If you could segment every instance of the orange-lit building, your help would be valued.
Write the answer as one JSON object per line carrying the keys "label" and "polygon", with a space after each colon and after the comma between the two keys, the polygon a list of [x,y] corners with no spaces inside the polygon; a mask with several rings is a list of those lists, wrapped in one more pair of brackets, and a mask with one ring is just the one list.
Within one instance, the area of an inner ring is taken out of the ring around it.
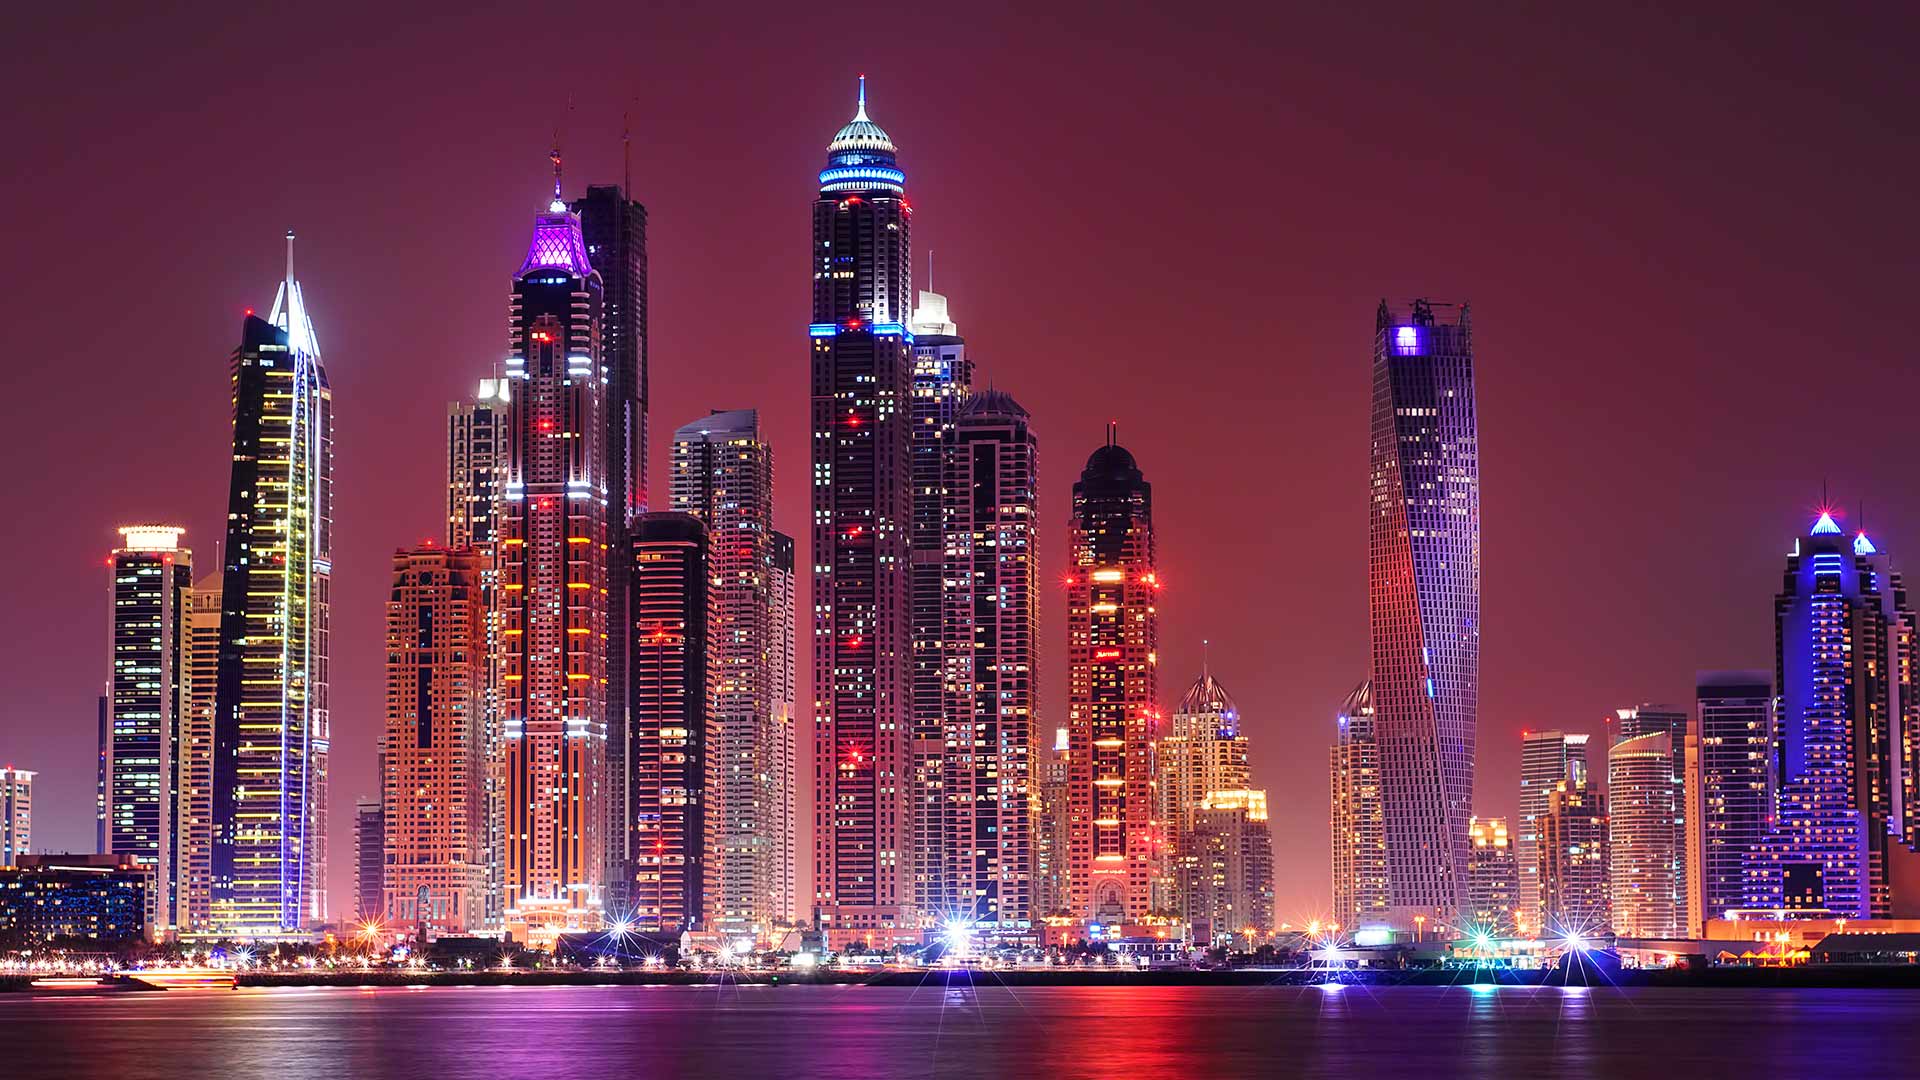
{"label": "orange-lit building", "polygon": [[1107,443],[1092,454],[1074,487],[1068,576],[1069,748],[1069,811],[1068,916],[1106,923],[1143,920],[1151,910],[1156,853],[1153,740],[1157,732],[1157,592],[1150,487],[1131,454],[1118,444],[1110,427]]}
{"label": "orange-lit building", "polygon": [[608,849],[609,799],[621,805],[623,770],[609,767],[609,483],[604,442],[607,386],[601,339],[603,290],[600,276],[589,263],[580,220],[560,198],[557,153],[555,195],[546,213],[538,215],[526,258],[512,280],[508,357],[507,470],[499,509],[501,771],[506,806],[503,863],[504,921],[515,940],[549,941],[557,932],[600,927],[609,864],[620,864],[623,851]]}
{"label": "orange-lit building", "polygon": [[486,911],[485,724],[483,714],[487,664],[482,556],[472,550],[428,546],[395,552],[387,618],[386,725],[381,749],[384,819],[382,909],[392,926],[440,934],[467,934],[481,927]]}

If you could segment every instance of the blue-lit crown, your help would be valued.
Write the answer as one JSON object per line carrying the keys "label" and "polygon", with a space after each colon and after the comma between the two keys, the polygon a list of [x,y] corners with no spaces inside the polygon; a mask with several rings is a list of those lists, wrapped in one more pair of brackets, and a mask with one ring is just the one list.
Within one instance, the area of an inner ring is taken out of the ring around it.
{"label": "blue-lit crown", "polygon": [[838,132],[829,145],[828,167],[820,172],[821,193],[881,190],[903,195],[905,176],[895,163],[896,147],[887,133],[867,116],[865,104],[865,78],[862,74],[856,114],[853,119]]}

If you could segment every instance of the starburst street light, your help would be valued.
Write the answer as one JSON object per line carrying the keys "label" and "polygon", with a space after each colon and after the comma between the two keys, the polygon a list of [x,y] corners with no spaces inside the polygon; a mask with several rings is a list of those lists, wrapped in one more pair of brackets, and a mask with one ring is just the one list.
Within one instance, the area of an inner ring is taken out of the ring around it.
{"label": "starburst street light", "polygon": [[941,938],[949,956],[964,956],[972,946],[976,931],[975,923],[970,919],[956,918],[947,920],[942,927]]}

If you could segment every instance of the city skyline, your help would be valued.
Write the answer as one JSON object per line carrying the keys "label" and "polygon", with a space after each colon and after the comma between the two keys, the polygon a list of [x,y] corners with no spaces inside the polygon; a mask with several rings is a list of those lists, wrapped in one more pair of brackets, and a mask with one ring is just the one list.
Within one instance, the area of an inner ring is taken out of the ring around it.
{"label": "city skyline", "polygon": [[[1274,642],[1296,642],[1307,631],[1305,622],[1289,619],[1270,631],[1258,629],[1259,624],[1239,620],[1235,591],[1243,582],[1210,562],[1245,564],[1257,558],[1261,565],[1285,565],[1267,555],[1264,548],[1229,541],[1211,551],[1220,556],[1216,561],[1199,553],[1207,551],[1196,534],[1204,533],[1208,502],[1220,498],[1219,486],[1180,455],[1177,433],[1159,434],[1153,417],[1137,398],[1131,405],[1122,400],[1110,406],[1091,402],[1062,410],[1060,393],[1043,380],[1035,357],[1010,354],[1003,343],[984,355],[1000,360],[1007,365],[992,372],[1034,406],[1054,444],[1069,450],[1053,459],[1066,466],[1075,455],[1069,451],[1088,443],[1102,418],[1117,413],[1133,447],[1160,482],[1163,497],[1185,498],[1197,512],[1184,514],[1163,509],[1162,518],[1176,524],[1162,529],[1164,541],[1177,549],[1163,555],[1174,599],[1166,605],[1171,628],[1162,632],[1172,672],[1190,669],[1203,633],[1216,641],[1216,666],[1249,704],[1249,713],[1261,717],[1260,745],[1272,747],[1298,741],[1317,750],[1324,743],[1328,704],[1353,684],[1352,664],[1320,663],[1311,642],[1277,660],[1267,654],[1275,652]],[[1751,466],[1761,476],[1735,478],[1731,483],[1741,494],[1722,488],[1711,493],[1712,521],[1685,518],[1690,530],[1705,526],[1704,541],[1726,555],[1726,564],[1707,587],[1714,588],[1715,606],[1727,612],[1713,617],[1695,617],[1685,628],[1663,629],[1653,635],[1663,646],[1659,651],[1674,652],[1674,636],[1683,630],[1702,640],[1713,637],[1701,629],[1706,626],[1727,626],[1737,629],[1721,636],[1730,643],[1714,651],[1711,646],[1690,652],[1683,661],[1660,661],[1652,650],[1630,645],[1621,657],[1599,659],[1600,672],[1571,670],[1572,664],[1560,664],[1561,673],[1577,685],[1564,696],[1556,696],[1545,717],[1533,716],[1530,711],[1542,699],[1505,689],[1497,720],[1492,705],[1484,705],[1481,797],[1476,798],[1476,809],[1499,815],[1512,809],[1506,780],[1513,770],[1497,766],[1498,754],[1518,755],[1500,744],[1517,742],[1514,732],[1521,726],[1597,731],[1612,703],[1624,700],[1683,699],[1686,681],[1698,667],[1760,666],[1768,658],[1768,643],[1755,630],[1755,613],[1777,568],[1768,567],[1756,578],[1752,566],[1778,560],[1774,537],[1793,533],[1806,523],[1800,519],[1800,505],[1809,499],[1820,475],[1831,471],[1841,491],[1866,493],[1869,501],[1890,500],[1885,509],[1871,509],[1876,519],[1885,514],[1885,527],[1875,527],[1875,536],[1886,535],[1896,547],[1913,535],[1913,509],[1890,504],[1901,493],[1891,474],[1876,477],[1874,465],[1846,458],[1808,464],[1792,469],[1767,468],[1766,457]],[[376,306],[364,317],[352,299],[354,260],[369,257],[364,246],[347,242],[346,229],[307,229],[303,219],[306,216],[284,206],[274,211],[275,222],[252,239],[242,229],[222,230],[223,255],[245,265],[253,248],[270,249],[274,230],[290,220],[302,230],[303,245],[314,247],[316,267],[302,273],[312,281],[309,299],[329,320],[324,326],[330,344],[353,339],[354,347],[341,347],[334,354],[360,366],[355,378],[362,381],[353,398],[359,414],[353,419],[359,438],[398,418],[420,430],[419,437],[431,445],[434,425],[421,420],[432,416],[441,407],[441,399],[468,389],[475,360],[465,359],[449,366],[461,368],[457,389],[450,382],[448,392],[421,392],[397,405],[377,402],[368,374],[377,366],[400,367],[403,351],[392,344],[371,353],[364,347],[371,327],[380,322]],[[1516,558],[1538,546],[1556,546],[1565,552],[1547,566],[1580,567],[1579,550],[1591,555],[1599,549],[1552,544],[1552,527],[1524,520],[1520,509],[1530,494],[1522,458],[1548,452],[1546,439],[1528,439],[1525,427],[1509,421],[1517,414],[1511,404],[1523,396],[1508,382],[1503,389],[1491,389],[1503,380],[1527,380],[1522,368],[1539,358],[1559,373],[1574,370],[1558,341],[1536,333],[1532,356],[1522,347],[1529,328],[1522,322],[1507,322],[1501,332],[1512,336],[1497,345],[1484,346],[1480,372],[1484,394],[1507,395],[1508,408],[1499,424],[1489,417],[1482,422],[1488,432],[1499,432],[1503,446],[1497,453],[1490,448],[1489,461],[1497,478],[1489,486],[1489,504],[1500,498],[1508,499],[1505,526],[1528,533],[1528,539],[1508,541],[1507,553]],[[1522,313],[1511,298],[1489,302],[1489,294],[1499,297],[1500,289],[1439,279],[1446,276],[1445,267],[1412,275],[1405,289],[1393,291],[1385,285],[1353,289],[1322,316],[1341,330],[1331,347],[1312,349],[1313,362],[1337,369],[1334,381],[1345,387],[1339,412],[1350,419],[1357,349],[1349,332],[1357,313],[1374,301],[1383,290],[1392,296],[1428,289],[1473,297],[1491,327]],[[36,738],[32,753],[10,744],[0,750],[0,756],[39,773],[37,794],[43,813],[37,828],[47,845],[84,848],[79,800],[67,792],[86,789],[85,776],[61,775],[84,765],[88,738]],[[984,279],[982,252],[971,250],[958,221],[947,226],[948,235],[938,242],[940,283],[956,297],[956,307],[967,314],[970,331],[989,340],[1015,340],[1020,324],[1008,303],[983,294],[983,289],[959,287]],[[82,535],[105,536],[106,527],[115,521],[180,517],[202,541],[199,545],[205,563],[209,538],[218,535],[208,503],[217,503],[217,494],[209,498],[204,481],[195,487],[157,490],[149,500],[128,493],[113,495],[106,504],[86,512],[61,511],[85,526]],[[769,414],[780,413],[774,433],[775,445],[788,455],[787,461],[803,460],[803,442],[794,436],[796,409],[789,396],[793,382],[791,339],[778,337],[786,323],[766,335],[768,341],[788,343],[786,359],[772,368],[769,389],[718,398],[715,391],[697,384],[674,386],[680,405],[670,408],[655,406],[659,417],[673,420],[698,414],[707,401],[691,401],[698,394],[722,403],[750,400]],[[1288,528],[1330,537],[1342,548],[1352,537],[1357,518],[1351,499],[1337,493],[1350,490],[1354,472],[1350,447],[1327,457],[1326,467],[1302,470],[1313,474],[1298,501],[1309,505],[1302,518]],[[1512,687],[1528,686],[1525,677],[1513,672],[1520,667],[1525,633],[1519,620],[1529,606],[1520,600],[1531,593],[1511,579],[1498,582],[1499,573],[1490,571],[1487,682],[1499,679]],[[1275,808],[1274,821],[1288,831],[1275,836],[1281,866],[1322,867],[1323,860],[1312,856],[1316,846],[1303,841],[1301,833],[1324,843],[1319,767],[1289,785],[1257,776],[1262,785],[1278,793],[1292,788],[1305,790],[1302,802]],[[397,515],[363,510],[353,515],[356,552],[353,572],[364,582],[370,572],[376,579],[384,572],[383,559],[368,552],[389,552],[415,535],[432,535],[431,519],[423,516],[417,526],[403,507]],[[23,674],[22,682],[28,686],[33,715],[64,717],[75,727],[85,726],[92,709],[87,679],[69,675],[70,687],[59,692],[66,695],[67,706],[52,707],[46,677]],[[945,132],[924,119],[892,125],[910,148],[920,177],[954,166],[954,148],[943,145]],[[1325,605],[1339,650],[1351,656],[1354,625],[1351,598],[1359,594],[1350,572],[1338,572],[1345,559],[1335,559],[1335,570],[1324,575],[1336,585],[1331,594],[1345,597],[1340,603]],[[845,80],[820,76],[821,100],[833,103],[830,110],[793,109],[783,126],[815,143],[823,118],[840,116]],[[1626,579],[1679,583],[1660,575],[1664,570],[1634,554],[1609,552],[1607,561],[1591,560],[1585,564],[1585,574],[1620,573]],[[57,620],[50,638],[97,668],[99,618],[76,619],[70,632]],[[664,388],[670,369],[675,380],[697,380],[698,352],[684,324],[678,331],[677,351],[669,368],[656,349],[656,392]],[[1631,497],[1609,490],[1604,481],[1593,486],[1622,515],[1650,497],[1657,504],[1665,501],[1662,491],[1684,485],[1636,478],[1628,487]],[[363,446],[349,450],[356,455],[356,484],[371,485],[378,476],[381,486],[406,491],[405,502],[432,502],[424,497],[430,490],[395,477],[391,481],[371,466],[373,450]],[[355,796],[371,791],[364,766],[350,763],[361,779],[349,780],[344,775],[335,776],[333,839],[336,852],[345,851],[341,811]],[[486,327],[497,325],[498,273],[483,278],[483,285],[459,303],[472,317],[466,320]],[[1046,479],[1047,489],[1040,500],[1044,537],[1062,528],[1060,485],[1070,468],[1054,468]],[[891,87],[889,107],[899,107],[906,114],[934,107],[920,90],[906,91],[907,82],[898,76],[875,83]],[[1043,651],[1049,656],[1048,681],[1056,685],[1063,676],[1057,641],[1053,640],[1060,625],[1057,607],[1043,619]],[[926,196],[929,208],[939,207],[926,216],[930,223],[942,218],[965,220],[952,189],[942,191],[938,201],[930,191]],[[1599,607],[1599,618],[1588,623],[1578,636],[1580,641],[1598,640],[1608,626],[1608,601],[1581,594],[1580,603]],[[368,659],[364,654],[352,660],[362,673],[356,677],[356,709],[362,713],[380,686],[364,677]],[[216,409],[205,404],[219,399],[199,391],[191,410],[195,425],[220,427]],[[802,536],[805,532],[791,527],[803,520],[792,512],[805,505],[793,487],[783,488],[783,524]],[[543,133],[532,131],[526,147],[514,148],[513,167],[538,172],[525,164],[536,158]],[[611,178],[609,163],[618,141],[609,134],[598,151],[601,161],[596,171],[586,172],[585,179]],[[65,579],[70,590],[81,575],[60,570],[61,561],[33,560],[49,566],[48,579]],[[1043,694],[1044,716],[1059,719],[1061,697],[1051,687]],[[1224,406],[1228,395],[1220,379],[1201,380],[1208,386],[1204,400],[1219,401]],[[1283,761],[1255,762],[1256,774],[1296,777],[1284,771]],[[335,902],[338,906],[348,884],[342,880],[339,859],[334,860]],[[357,650],[372,654],[365,624],[353,630]],[[219,306],[200,297],[172,297],[171,303],[208,308]],[[776,187],[770,202],[791,218],[792,207]],[[203,365],[206,348],[179,349],[179,354]],[[1562,638],[1563,656],[1591,659],[1589,654],[1575,654],[1571,634]],[[1041,558],[1050,565],[1059,545],[1042,541]],[[1594,420],[1577,403],[1564,421]],[[1307,906],[1306,898],[1283,899],[1282,912]],[[782,166],[791,181],[798,155],[786,155]],[[258,283],[236,299],[258,301]],[[1311,698],[1304,687],[1297,689],[1285,683],[1302,682],[1318,686]],[[654,448],[654,475],[662,475],[659,448]],[[368,732],[364,725],[352,733],[362,747]],[[1493,594],[1505,588],[1508,599],[1496,608]],[[778,273],[791,293],[792,269]],[[643,197],[653,202],[652,193],[644,189],[658,179],[642,180]],[[85,547],[89,558],[98,555],[99,544],[75,545]],[[777,252],[794,245],[770,242],[764,246]],[[67,747],[54,753],[39,753],[38,746]],[[199,449],[187,450],[195,464],[204,459]],[[499,245],[493,245],[492,268],[499,266]],[[1318,472],[1333,474],[1323,491]],[[425,471],[437,474],[439,466],[430,457]],[[585,139],[576,124],[572,139],[577,144]],[[494,351],[470,351],[472,356],[490,358]],[[334,359],[332,375],[339,379],[340,360]],[[1809,498],[1794,502],[1794,492],[1805,491]],[[1262,598],[1277,598],[1285,594],[1280,588]],[[515,213],[523,212],[526,199],[517,200]],[[1726,582],[1740,582],[1738,588],[1718,588]],[[120,408],[119,402],[107,405],[108,415]],[[196,464],[189,472],[204,473],[204,465]],[[372,497],[364,493],[350,493],[361,501]],[[1501,619],[1517,620],[1497,630]],[[348,766],[336,752],[337,768]],[[511,182],[486,182],[511,189]],[[1768,498],[1760,499],[1757,490],[1764,486]],[[1316,895],[1324,891],[1317,883],[1310,893]],[[615,127],[602,116],[603,129]],[[1238,628],[1223,632],[1221,622]],[[1188,545],[1188,553],[1178,552],[1177,545]],[[82,747],[79,759],[71,751],[73,747]],[[1651,592],[1635,593],[1645,602]],[[1037,389],[1029,391],[1028,381],[1036,381]],[[41,662],[57,671],[59,663]],[[1596,520],[1607,508],[1596,507]],[[1490,539],[1500,530],[1489,526]],[[37,480],[23,478],[24,483],[37,484]],[[1163,391],[1179,395],[1180,388]],[[1659,508],[1671,512],[1670,502]],[[676,289],[690,288],[684,281]]]}

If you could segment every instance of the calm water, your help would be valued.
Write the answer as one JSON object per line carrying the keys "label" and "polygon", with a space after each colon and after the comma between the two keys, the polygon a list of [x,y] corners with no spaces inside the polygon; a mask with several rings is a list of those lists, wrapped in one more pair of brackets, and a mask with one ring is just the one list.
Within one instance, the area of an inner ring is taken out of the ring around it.
{"label": "calm water", "polygon": [[89,1078],[508,1078],[872,1076],[1042,1078],[1175,1076],[1501,1077],[1650,1076],[1673,1080],[1713,1077],[1872,1077],[1920,1075],[1920,991],[1469,988],[976,988],[779,987],[618,987],[248,990],[52,999],[0,994],[0,1076]]}

